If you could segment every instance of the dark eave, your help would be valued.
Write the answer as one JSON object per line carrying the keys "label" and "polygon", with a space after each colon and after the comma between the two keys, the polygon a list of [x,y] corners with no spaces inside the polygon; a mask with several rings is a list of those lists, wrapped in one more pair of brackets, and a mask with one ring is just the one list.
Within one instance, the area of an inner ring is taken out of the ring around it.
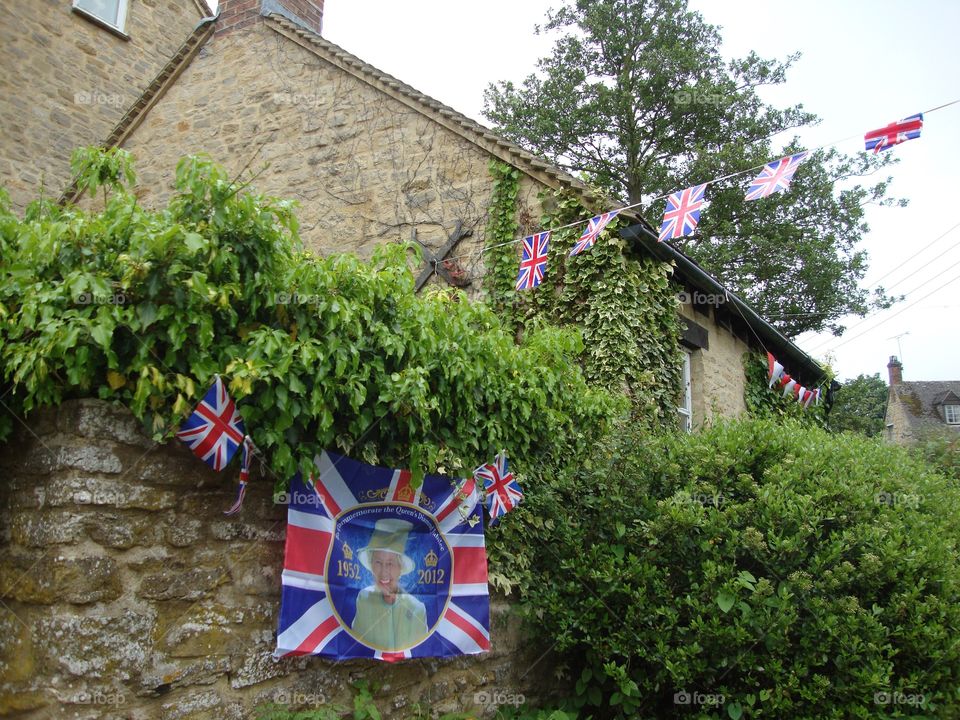
{"label": "dark eave", "polygon": [[746,303],[725,287],[692,259],[665,242],[658,242],[657,235],[646,224],[636,224],[621,230],[621,236],[657,259],[675,265],[674,275],[694,288],[708,294],[723,295],[729,304],[735,305],[736,313],[754,335],[751,339],[759,348],[765,347],[785,366],[790,374],[801,379],[809,386],[819,383],[825,376],[824,369],[812,358],[762,318]]}

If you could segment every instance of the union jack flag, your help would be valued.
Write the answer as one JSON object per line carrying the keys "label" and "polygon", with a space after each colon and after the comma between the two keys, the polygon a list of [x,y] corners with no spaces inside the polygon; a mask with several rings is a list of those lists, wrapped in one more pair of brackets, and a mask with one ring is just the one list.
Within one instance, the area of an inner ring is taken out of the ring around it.
{"label": "union jack flag", "polygon": [[[374,467],[324,451],[315,457],[316,474],[306,483],[299,474],[291,480],[276,657],[292,655],[318,655],[336,659],[358,657],[394,662],[406,658],[451,656],[483,653],[490,649],[488,576],[482,513],[476,481],[470,477],[459,484],[448,477],[428,475],[415,489],[409,471]],[[378,583],[369,566],[370,552],[384,516],[387,522],[412,527],[402,555],[405,564],[393,612],[382,604],[384,615],[376,619],[391,623],[396,610],[406,609],[408,623],[412,608],[418,608],[426,626],[415,641],[391,646],[378,646],[359,629],[360,596],[372,588],[359,589],[367,582]]]}
{"label": "union jack flag", "polygon": [[701,208],[704,203],[704,195],[706,183],[671,194],[668,199],[658,239],[661,242],[667,239],[672,239],[692,234],[696,229],[699,219]]}
{"label": "union jack flag", "polygon": [[523,290],[535,288],[542,282],[547,264],[547,257],[550,232],[544,232],[523,238],[523,251],[515,290]]}
{"label": "union jack flag", "polygon": [[523,500],[523,493],[513,474],[509,472],[507,458],[505,453],[499,453],[493,463],[488,463],[477,468],[474,472],[474,479],[483,480],[486,494],[491,526],[498,522],[499,518],[515,508]]}
{"label": "union jack flag", "polygon": [[867,132],[864,137],[865,141],[865,147],[867,151],[873,150],[874,154],[887,150],[900,143],[920,137],[923,124],[923,114],[919,113],[889,124],[885,127]]}
{"label": "union jack flag", "polygon": [[589,220],[588,226],[571,251],[569,256],[572,257],[592,247],[595,243],[599,234],[613,218],[618,215],[619,210],[614,210],[600,215]]}
{"label": "union jack flag", "polygon": [[746,193],[745,200],[749,201],[767,197],[776,192],[786,191],[799,165],[808,156],[807,151],[780,159],[766,165],[758,176],[753,180]]}
{"label": "union jack flag", "polygon": [[222,471],[229,463],[244,439],[245,431],[243,421],[221,378],[216,376],[212,385],[193,413],[183,422],[176,436],[188,445],[196,455],[216,471]]}

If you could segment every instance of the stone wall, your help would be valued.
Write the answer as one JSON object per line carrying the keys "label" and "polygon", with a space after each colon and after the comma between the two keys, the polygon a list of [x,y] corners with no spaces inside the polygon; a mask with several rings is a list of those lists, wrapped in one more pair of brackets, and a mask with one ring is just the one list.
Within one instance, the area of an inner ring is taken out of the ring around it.
{"label": "stone wall", "polygon": [[4,0],[0,5],[0,90],[0,127],[0,184],[9,191],[14,208],[20,210],[38,195],[41,182],[48,197],[57,197],[71,180],[69,158],[75,147],[103,143],[123,115],[187,38],[202,16],[195,0],[130,0],[125,29],[129,39],[121,38],[72,10],[70,0]]}
{"label": "stone wall", "polygon": [[734,417],[747,412],[744,396],[746,386],[746,377],[743,365],[743,355],[751,351],[748,344],[717,324],[712,310],[706,315],[694,312],[690,304],[681,304],[681,315],[688,318],[707,330],[709,339],[709,348],[691,351],[691,375],[694,428],[699,428],[716,417]]}
{"label": "stone wall", "polygon": [[0,453],[0,716],[147,719],[250,718],[268,701],[292,709],[315,709],[324,704],[351,705],[355,682],[363,680],[379,685],[374,697],[387,718],[412,717],[417,703],[436,713],[476,708],[479,715],[492,714],[494,705],[475,706],[486,697],[538,699],[550,691],[552,666],[540,647],[524,641],[518,617],[501,597],[492,599],[491,653],[469,658],[406,661],[391,665],[359,660],[337,663],[315,658],[273,660],[285,532],[285,508],[272,502],[272,481],[255,475],[243,509],[237,517],[222,516],[235,495],[235,471],[214,474],[179,443],[156,445],[140,432],[139,425],[125,409],[92,400],[67,402],[56,411],[39,412]]}
{"label": "stone wall", "polygon": [[[298,201],[302,236],[309,249],[321,254],[351,251],[367,258],[382,243],[416,238],[434,250],[442,246],[459,222],[474,234],[457,248],[454,254],[474,253],[460,263],[477,278],[483,272],[478,250],[482,246],[492,186],[488,168],[490,154],[419,110],[390,85],[341,68],[345,63],[332,53],[297,36],[288,37],[277,24],[266,21],[212,38],[123,146],[135,155],[146,205],[162,205],[169,196],[176,163],[184,154],[207,153],[233,176],[253,177],[251,188],[266,194]],[[536,220],[540,215],[537,193],[543,186],[525,176],[521,197]]]}

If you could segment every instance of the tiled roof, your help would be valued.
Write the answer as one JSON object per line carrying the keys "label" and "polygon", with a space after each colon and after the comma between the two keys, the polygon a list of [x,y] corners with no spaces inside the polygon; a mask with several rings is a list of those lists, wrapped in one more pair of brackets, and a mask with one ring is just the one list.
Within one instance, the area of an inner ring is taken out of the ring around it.
{"label": "tiled roof", "polygon": [[941,406],[946,401],[960,402],[960,381],[905,381],[891,386],[891,401],[896,400],[905,409],[905,413],[912,428],[917,431],[942,427],[946,424]]}

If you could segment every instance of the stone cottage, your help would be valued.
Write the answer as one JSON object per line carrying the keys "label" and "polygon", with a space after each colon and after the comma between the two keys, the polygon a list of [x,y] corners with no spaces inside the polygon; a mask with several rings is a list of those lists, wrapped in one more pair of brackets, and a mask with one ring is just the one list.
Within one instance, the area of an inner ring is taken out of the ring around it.
{"label": "stone cottage", "polygon": [[[5,4],[0,55],[13,73],[4,73],[1,120],[18,130],[0,141],[0,171],[15,208],[22,208],[41,180],[49,194],[77,201],[68,173],[68,154],[74,146],[97,143],[123,147],[135,155],[144,204],[161,203],[169,196],[176,161],[185,154],[206,152],[233,176],[251,177],[258,192],[300,201],[301,234],[308,248],[319,253],[351,251],[367,257],[378,244],[415,239],[435,258],[469,255],[463,269],[467,276],[483,273],[480,258],[493,182],[487,167],[494,158],[521,171],[519,210],[521,230],[532,233],[543,210],[539,196],[543,190],[566,189],[596,211],[608,209],[578,180],[322,38],[323,0],[221,0],[215,18],[200,0],[78,0],[46,3],[40,11],[25,0]],[[625,214],[635,224],[624,233],[634,250],[672,264],[683,325],[685,393],[677,412],[680,424],[693,429],[716,415],[735,415],[745,411],[743,354],[756,349],[770,350],[807,386],[816,386],[824,374],[819,365],[682,253],[656,241],[650,225],[641,216]]]}
{"label": "stone cottage", "polygon": [[[216,17],[202,0],[6,0],[0,4],[0,123],[0,181],[18,212],[38,193],[77,201],[68,166],[72,148],[90,144],[124,147],[136,156],[145,205],[168,198],[174,165],[186,153],[205,152],[234,175],[252,176],[259,192],[298,199],[304,240],[315,253],[351,251],[367,256],[377,244],[414,238],[438,256],[482,248],[492,184],[487,165],[495,158],[521,171],[521,224],[530,230],[541,213],[540,191],[565,188],[591,207],[598,205],[582,183],[322,38],[323,0],[221,0]],[[252,708],[271,701],[299,710],[352,702],[352,684],[369,670],[364,664],[272,661],[285,516],[266,482],[252,482],[242,517],[225,518],[220,511],[230,491],[180,444],[153,444],[128,412],[95,400],[77,400],[32,414],[0,456],[0,717],[246,718]],[[636,215],[624,234],[632,250],[672,264],[684,330],[686,392],[678,416],[687,427],[744,411],[744,353],[767,348],[807,385],[816,385],[822,369],[694,262],[654,237],[650,225]],[[548,654],[523,638],[516,614],[503,598],[495,598],[492,616],[495,645],[489,656],[464,661],[403,663],[377,671],[384,717],[412,717],[417,703],[441,713],[475,708],[485,698],[547,700],[556,688]]]}
{"label": "stone cottage", "polygon": [[919,441],[941,437],[952,439],[960,437],[960,381],[903,381],[903,365],[896,356],[891,356],[887,365],[889,376],[888,403],[886,408],[884,437],[887,441],[902,445],[908,445]]}

